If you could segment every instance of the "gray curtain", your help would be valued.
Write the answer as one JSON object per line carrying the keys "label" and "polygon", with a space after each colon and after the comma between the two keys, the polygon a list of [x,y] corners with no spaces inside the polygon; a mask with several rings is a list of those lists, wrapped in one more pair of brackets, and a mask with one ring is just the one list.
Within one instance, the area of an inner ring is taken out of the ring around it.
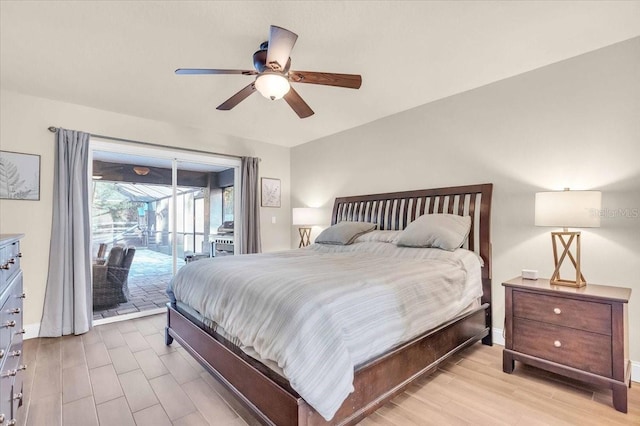
{"label": "gray curtain", "polygon": [[53,213],[48,276],[40,333],[40,337],[54,337],[71,334],[81,334],[87,332],[91,326],[92,311],[91,296],[91,261],[88,175],[89,147],[89,134],[81,132],[62,129],[56,131],[56,145],[53,192]]}
{"label": "gray curtain", "polygon": [[260,208],[259,185],[258,171],[260,159],[253,157],[242,157],[241,162],[241,200],[242,226],[240,248],[241,254],[254,253],[261,253],[260,223]]}

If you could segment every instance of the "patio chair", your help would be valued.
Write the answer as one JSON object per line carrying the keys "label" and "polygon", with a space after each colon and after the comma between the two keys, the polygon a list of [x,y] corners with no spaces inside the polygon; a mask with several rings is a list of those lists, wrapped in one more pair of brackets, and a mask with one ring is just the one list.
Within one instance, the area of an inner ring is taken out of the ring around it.
{"label": "patio chair", "polygon": [[120,303],[124,303],[128,301],[129,293],[127,282],[129,271],[136,251],[135,247],[131,247],[125,248],[120,245],[116,245],[111,250],[105,264],[93,264],[93,304],[94,308],[104,308],[114,306]]}

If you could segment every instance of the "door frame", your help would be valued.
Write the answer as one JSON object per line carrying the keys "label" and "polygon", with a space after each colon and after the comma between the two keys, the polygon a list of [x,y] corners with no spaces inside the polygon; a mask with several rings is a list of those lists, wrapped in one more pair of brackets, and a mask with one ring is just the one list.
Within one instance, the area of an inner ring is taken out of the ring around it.
{"label": "door frame", "polygon": [[[234,234],[236,242],[234,246],[234,254],[240,254],[240,246],[242,231],[242,221],[237,219],[241,216],[241,200],[238,192],[241,187],[241,159],[237,158],[199,152],[194,152],[171,147],[158,147],[140,144],[107,140],[92,135],[89,146],[89,156],[88,179],[90,189],[93,178],[93,157],[94,151],[104,151],[123,154],[159,158],[165,160],[171,160],[172,170],[172,182],[173,194],[172,198],[173,212],[177,211],[176,193],[177,183],[177,171],[180,163],[195,163],[216,166],[222,166],[234,169],[234,186],[235,190],[234,203]],[[107,319],[93,321],[93,325],[105,324],[111,322],[130,319],[160,313],[156,311],[164,312],[164,308],[156,310],[152,310],[106,318]],[[174,276],[177,270],[177,238],[173,238],[172,245],[172,268]],[[177,236],[177,214],[174,214],[170,226],[174,236]]]}

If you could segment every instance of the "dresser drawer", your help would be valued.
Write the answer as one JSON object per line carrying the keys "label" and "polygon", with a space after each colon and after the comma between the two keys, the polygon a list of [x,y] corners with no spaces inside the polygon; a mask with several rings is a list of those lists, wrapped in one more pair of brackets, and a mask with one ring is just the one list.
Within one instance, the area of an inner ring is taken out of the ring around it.
{"label": "dresser drawer", "polygon": [[10,291],[6,291],[2,296],[0,300],[0,352],[0,364],[9,348],[10,343],[12,335],[10,327],[1,325],[4,319],[4,315],[1,314],[6,308],[9,304],[8,301],[13,297],[10,293]]}
{"label": "dresser drawer", "polygon": [[561,297],[543,295],[520,291],[513,291],[513,316],[553,324],[559,325],[602,334],[611,335],[612,326],[611,319],[611,308],[609,304],[577,300]]}
{"label": "dresser drawer", "polygon": [[23,287],[22,282],[22,272],[20,271],[17,277],[13,279],[3,298],[4,302],[0,308],[0,339],[1,349],[5,349],[15,334],[20,332],[23,328],[22,319],[23,318],[22,311],[23,301],[21,296]]}
{"label": "dresser drawer", "polygon": [[20,269],[20,259],[21,255],[18,241],[2,247],[0,247],[0,292]]}
{"label": "dresser drawer", "polygon": [[4,363],[1,364],[0,372],[0,376],[15,378],[18,372],[22,371],[25,367],[22,363],[22,354],[23,340],[22,335],[19,334],[14,336],[10,346],[4,357]]}
{"label": "dresser drawer", "polygon": [[12,377],[8,377],[0,376],[0,419],[3,415],[4,421],[3,425],[8,423],[13,417],[12,408]]}
{"label": "dresser drawer", "polygon": [[12,344],[12,353],[18,362],[16,369],[16,375],[13,377],[11,398],[12,402],[12,419],[18,419],[18,410],[23,404],[24,397],[23,394],[23,384],[25,372],[27,367],[23,362],[24,358],[21,356],[22,346],[22,336],[15,336],[20,338],[19,345],[13,346]]}
{"label": "dresser drawer", "polygon": [[611,337],[606,335],[588,332],[541,322],[518,318],[514,318],[513,327],[513,350],[603,376],[612,377],[612,366]]}

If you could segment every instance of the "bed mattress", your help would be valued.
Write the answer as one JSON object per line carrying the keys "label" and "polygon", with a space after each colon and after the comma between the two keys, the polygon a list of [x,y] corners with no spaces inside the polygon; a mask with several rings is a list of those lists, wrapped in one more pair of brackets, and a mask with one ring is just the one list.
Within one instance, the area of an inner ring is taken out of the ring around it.
{"label": "bed mattress", "polygon": [[457,316],[482,295],[481,262],[475,253],[462,249],[451,252],[438,249],[398,247],[394,244],[367,241],[344,246],[314,244],[304,249],[265,254],[224,257],[200,260],[184,266],[173,280],[168,291],[174,303],[200,317],[206,327],[213,328],[251,355],[282,374],[296,391],[326,419],[330,420],[353,388],[353,375],[357,366],[397,345]]}

